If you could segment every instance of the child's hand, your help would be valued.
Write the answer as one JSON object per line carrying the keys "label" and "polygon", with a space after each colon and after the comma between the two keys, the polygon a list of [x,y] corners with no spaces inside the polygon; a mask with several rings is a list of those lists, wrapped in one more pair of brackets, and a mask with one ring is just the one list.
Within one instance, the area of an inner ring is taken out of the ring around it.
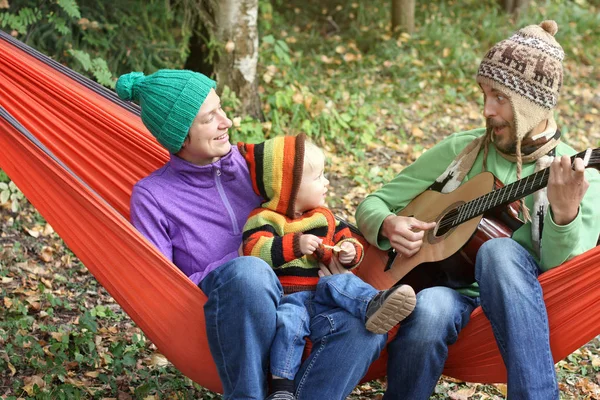
{"label": "child's hand", "polygon": [[304,255],[308,255],[313,254],[323,240],[318,237],[310,234],[303,234],[299,240],[300,246],[300,250]]}
{"label": "child's hand", "polygon": [[356,250],[353,244],[349,242],[343,242],[340,246],[341,250],[338,255],[339,259],[339,260],[343,265],[347,265],[351,264],[354,259],[356,255]]}

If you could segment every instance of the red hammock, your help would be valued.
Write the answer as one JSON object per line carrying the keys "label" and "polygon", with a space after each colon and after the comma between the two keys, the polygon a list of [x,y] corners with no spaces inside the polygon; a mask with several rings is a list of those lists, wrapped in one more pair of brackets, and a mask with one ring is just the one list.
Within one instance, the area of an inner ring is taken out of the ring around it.
{"label": "red hammock", "polygon": [[[137,107],[119,100],[114,93],[80,76],[0,32],[0,166],[10,177],[84,264],[156,346],[181,372],[208,389],[220,392],[221,387],[205,336],[203,307],[207,297],[137,232],[128,221],[130,192],[134,183],[165,163],[169,156],[143,127]],[[600,276],[595,268],[600,262],[600,246],[541,276],[551,327],[551,344],[555,360],[560,360],[592,339],[600,332]],[[506,373],[487,320],[479,307],[450,352],[444,373],[463,380],[486,383],[506,381]],[[365,380],[385,376],[386,352],[369,370]]]}

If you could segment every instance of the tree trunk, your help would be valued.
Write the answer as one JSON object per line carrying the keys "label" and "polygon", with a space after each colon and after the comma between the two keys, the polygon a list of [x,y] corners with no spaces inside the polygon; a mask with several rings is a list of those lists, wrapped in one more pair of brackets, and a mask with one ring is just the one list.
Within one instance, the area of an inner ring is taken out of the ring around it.
{"label": "tree trunk", "polygon": [[197,18],[192,36],[189,42],[189,54],[184,65],[184,69],[195,71],[208,76],[212,75],[214,71],[213,65],[207,60],[208,52],[208,47],[206,41],[209,36],[209,33],[206,27],[199,18]]}
{"label": "tree trunk", "polygon": [[518,14],[526,8],[530,2],[530,0],[500,0],[500,3],[503,8],[507,13],[511,13],[516,15]]}
{"label": "tree trunk", "polygon": [[414,33],[415,23],[414,19],[415,11],[415,0],[392,0],[392,31],[394,32],[399,29],[408,33]]}
{"label": "tree trunk", "polygon": [[209,30],[212,36],[222,47],[215,68],[219,89],[226,85],[234,92],[240,100],[243,113],[259,119],[263,118],[258,91],[257,69],[258,57],[258,31],[257,27],[258,5],[258,0],[202,0],[200,15],[204,24]]}

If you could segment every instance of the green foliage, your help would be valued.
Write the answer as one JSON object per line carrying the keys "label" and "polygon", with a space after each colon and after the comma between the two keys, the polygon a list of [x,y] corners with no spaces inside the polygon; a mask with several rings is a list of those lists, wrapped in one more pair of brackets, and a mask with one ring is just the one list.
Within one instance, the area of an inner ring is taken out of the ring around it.
{"label": "green foliage", "polygon": [[118,2],[105,2],[98,0],[59,0],[55,2],[39,2],[31,0],[11,0],[9,10],[0,12],[0,28],[12,34],[22,41],[54,59],[108,87],[113,87],[118,76],[133,70],[142,71],[149,74],[161,68],[181,68],[186,57],[188,37],[182,33],[182,13],[173,11],[168,2],[156,1],[129,0]]}
{"label": "green foliage", "polygon": [[0,205],[10,202],[11,206],[11,211],[14,213],[18,212],[20,203],[24,198],[23,194],[14,183],[13,181],[5,182],[0,179]]}

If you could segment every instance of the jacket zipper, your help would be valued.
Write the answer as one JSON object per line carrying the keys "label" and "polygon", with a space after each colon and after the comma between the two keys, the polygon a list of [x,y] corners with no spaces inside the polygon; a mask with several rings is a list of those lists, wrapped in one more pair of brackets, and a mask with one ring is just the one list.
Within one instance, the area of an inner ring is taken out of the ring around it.
{"label": "jacket zipper", "polygon": [[221,181],[221,170],[216,168],[215,175],[215,180],[217,185],[217,189],[222,200],[229,214],[233,227],[233,231],[236,235],[240,233],[240,230],[237,221],[236,217],[226,195],[223,187]]}

